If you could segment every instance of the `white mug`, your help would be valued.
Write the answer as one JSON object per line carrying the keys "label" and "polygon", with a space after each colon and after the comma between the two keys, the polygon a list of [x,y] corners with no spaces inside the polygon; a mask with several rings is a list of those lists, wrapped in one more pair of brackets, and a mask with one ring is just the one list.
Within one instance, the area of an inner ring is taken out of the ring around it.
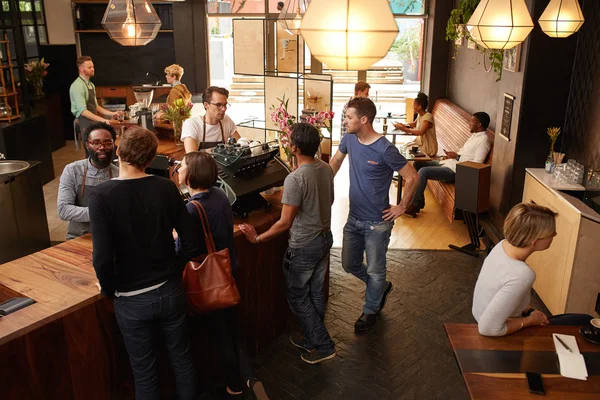
{"label": "white mug", "polygon": [[599,329],[600,329],[600,318],[595,318],[590,321],[591,325]]}

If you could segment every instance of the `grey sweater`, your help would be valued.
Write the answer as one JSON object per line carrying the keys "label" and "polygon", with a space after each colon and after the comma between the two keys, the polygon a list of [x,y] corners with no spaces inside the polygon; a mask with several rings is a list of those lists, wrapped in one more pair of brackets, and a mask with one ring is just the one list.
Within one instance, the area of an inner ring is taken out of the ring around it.
{"label": "grey sweater", "polygon": [[531,289],[536,277],[535,273],[525,262],[509,258],[503,249],[504,240],[495,246],[484,262],[475,287],[472,311],[474,317],[477,321],[479,333],[485,336],[502,336],[506,334],[506,320],[511,317],[520,317],[522,312],[529,306],[531,298]]}

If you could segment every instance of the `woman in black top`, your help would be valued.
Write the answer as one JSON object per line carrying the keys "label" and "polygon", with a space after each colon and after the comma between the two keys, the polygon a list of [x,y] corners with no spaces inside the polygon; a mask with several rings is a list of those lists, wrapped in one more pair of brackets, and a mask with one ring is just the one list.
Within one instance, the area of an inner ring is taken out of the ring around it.
{"label": "woman in black top", "polygon": [[[192,152],[187,154],[182,161],[179,171],[179,184],[188,186],[191,196],[186,208],[191,215],[199,235],[203,254],[207,253],[202,227],[197,210],[192,202],[196,201],[202,204],[206,212],[217,251],[228,247],[231,260],[232,270],[235,278],[236,262],[236,256],[234,248],[233,227],[233,213],[227,195],[220,189],[213,186],[217,182],[218,170],[217,164],[209,154],[204,152]],[[199,323],[206,327],[210,327],[218,344],[225,369],[227,386],[223,394],[229,398],[243,398],[243,391],[245,387],[251,389],[259,400],[268,398],[261,383],[253,378],[251,364],[246,351],[239,338],[240,329],[235,312],[235,308],[231,308],[213,312],[206,316],[192,318],[194,323]]]}
{"label": "woman in black top", "polygon": [[[158,142],[154,134],[144,128],[136,127],[128,130],[121,136],[118,151],[120,172],[119,177],[96,186],[89,199],[89,209],[93,246],[93,265],[103,293],[114,300],[115,315],[128,353],[135,381],[136,399],[158,399],[160,395],[158,365],[155,347],[160,341],[164,341],[175,376],[178,399],[197,399],[196,375],[190,351],[186,313],[186,301],[181,282],[183,267],[186,261],[198,254],[199,246],[197,233],[175,184],[167,179],[146,174],[145,170],[156,154]],[[172,233],[174,228],[177,232],[180,240],[180,253],[176,254]]]}

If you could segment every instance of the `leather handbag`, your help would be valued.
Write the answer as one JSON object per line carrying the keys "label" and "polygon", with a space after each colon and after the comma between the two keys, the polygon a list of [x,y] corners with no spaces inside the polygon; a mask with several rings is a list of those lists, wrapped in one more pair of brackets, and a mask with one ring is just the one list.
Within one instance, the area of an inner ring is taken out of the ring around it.
{"label": "leather handbag", "polygon": [[189,311],[193,314],[202,314],[217,310],[235,306],[241,298],[232,274],[231,261],[228,247],[217,251],[211,231],[207,215],[202,204],[196,201],[192,201],[198,212],[204,234],[208,254],[197,257],[187,262],[183,275],[183,287],[186,295]]}

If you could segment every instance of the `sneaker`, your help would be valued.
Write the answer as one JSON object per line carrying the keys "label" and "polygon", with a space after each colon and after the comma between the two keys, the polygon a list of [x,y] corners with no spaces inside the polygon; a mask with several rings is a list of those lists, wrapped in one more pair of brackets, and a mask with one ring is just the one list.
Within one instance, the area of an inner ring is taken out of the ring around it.
{"label": "sneaker", "polygon": [[313,351],[309,353],[301,355],[301,360],[309,364],[317,364],[327,360],[333,359],[337,354],[334,348],[332,350],[325,352]]}
{"label": "sneaker", "polygon": [[376,314],[370,314],[362,313],[361,315],[356,322],[354,326],[356,332],[360,332],[369,330],[373,327],[376,321]]}
{"label": "sneaker", "polygon": [[314,349],[309,346],[305,341],[303,335],[299,333],[295,333],[297,334],[292,334],[289,338],[290,343],[296,347],[306,352],[312,352]]}
{"label": "sneaker", "polygon": [[387,285],[385,290],[381,301],[378,309],[378,313],[382,311],[386,304],[387,297],[391,292],[393,289],[393,285],[391,281],[386,281]]}
{"label": "sneaker", "polygon": [[253,399],[260,400],[269,400],[269,399],[268,395],[267,395],[263,385],[262,382],[254,378],[251,378],[248,382],[248,386],[251,392],[252,396]]}

